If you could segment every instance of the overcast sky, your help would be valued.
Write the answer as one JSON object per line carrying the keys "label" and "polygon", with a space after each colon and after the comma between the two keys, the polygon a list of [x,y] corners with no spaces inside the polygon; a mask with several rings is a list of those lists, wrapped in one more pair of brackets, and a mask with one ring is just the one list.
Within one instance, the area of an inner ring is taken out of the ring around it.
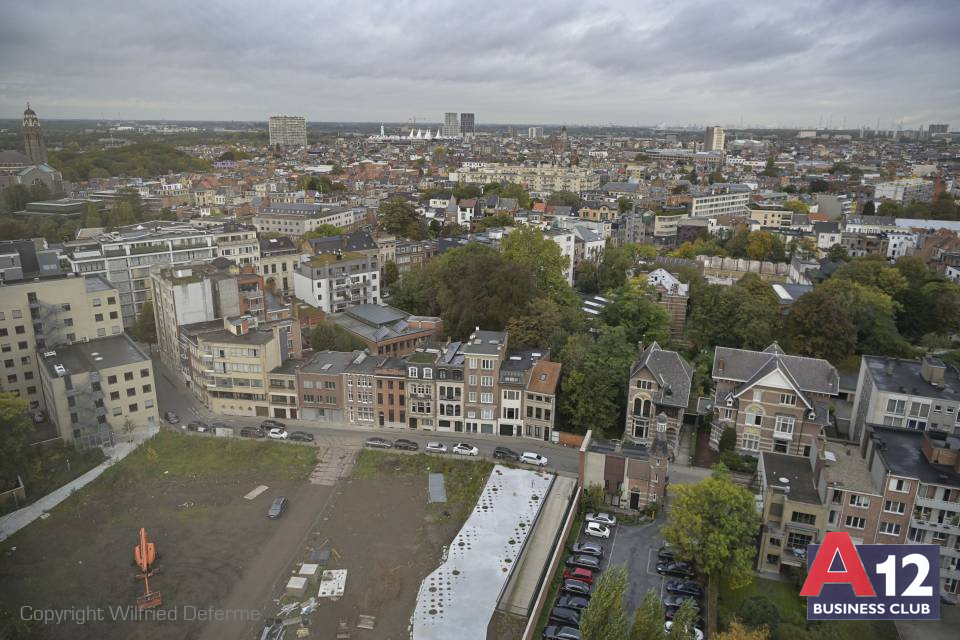
{"label": "overcast sky", "polygon": [[4,2],[0,28],[0,116],[19,117],[28,99],[42,118],[265,120],[271,114],[305,115],[309,121],[439,121],[444,111],[475,111],[478,123],[659,124],[728,124],[875,126],[902,120],[906,129],[934,121],[960,125],[960,0],[771,0],[703,1],[485,0],[478,2],[429,0],[372,2],[368,0],[254,1],[36,0],[32,2]]}

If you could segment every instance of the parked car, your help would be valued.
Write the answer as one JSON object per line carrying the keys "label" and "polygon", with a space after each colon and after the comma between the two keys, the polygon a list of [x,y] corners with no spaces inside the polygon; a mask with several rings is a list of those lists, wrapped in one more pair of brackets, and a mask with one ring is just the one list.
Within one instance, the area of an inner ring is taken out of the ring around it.
{"label": "parked car", "polygon": [[265,429],[269,429],[278,428],[285,429],[286,425],[283,423],[272,419],[268,419],[261,422],[261,427]]}
{"label": "parked car", "polygon": [[[665,613],[665,620],[673,620],[681,607],[665,607],[664,611]],[[704,619],[700,616],[695,622],[694,626],[701,630],[705,628],[705,623]],[[697,608],[699,612],[699,602]]]}
{"label": "parked car", "polygon": [[571,627],[558,625],[549,625],[544,630],[542,636],[543,640],[583,640],[579,630]]}
{"label": "parked car", "polygon": [[419,449],[419,445],[417,443],[407,439],[397,439],[394,443],[394,449],[416,451]]}
{"label": "parked car", "polygon": [[288,439],[292,441],[305,442],[312,442],[315,440],[314,435],[308,432],[300,431],[293,431],[289,433]]}
{"label": "parked car", "polygon": [[457,443],[452,446],[452,453],[456,455],[479,456],[479,449],[475,446],[463,443]]}
{"label": "parked car", "polygon": [[262,438],[266,435],[264,430],[259,427],[245,427],[241,429],[240,434],[241,437],[247,437]]}
{"label": "parked car", "polygon": [[276,519],[280,517],[287,507],[288,501],[286,497],[281,496],[275,499],[268,511],[267,516],[272,519]]}
{"label": "parked car", "polygon": [[179,417],[175,412],[171,411],[167,411],[164,415],[164,419],[170,424],[177,424],[181,421]]}
{"label": "parked car", "polygon": [[700,602],[697,598],[689,595],[675,594],[669,594],[662,597],[664,607],[680,607],[689,600]]}
{"label": "parked car", "polygon": [[501,459],[515,461],[519,461],[520,455],[511,449],[501,446],[497,446],[492,454],[495,459]]}
{"label": "parked car", "polygon": [[563,578],[565,580],[578,580],[592,585],[594,576],[594,572],[585,568],[575,567],[577,568],[568,567],[564,569]]}
{"label": "parked car", "polygon": [[[704,632],[700,628],[694,627],[691,633],[685,634],[690,638],[697,640],[704,640]],[[666,621],[664,624],[664,628],[665,634],[669,634],[673,626],[673,621]]]}
{"label": "parked car", "polygon": [[280,427],[276,427],[269,430],[268,434],[267,434],[269,438],[277,440],[286,440],[289,435],[285,428]]}
{"label": "parked car", "polygon": [[591,594],[591,585],[577,580],[569,579],[571,580],[564,580],[561,586],[561,593],[578,596],[579,597],[589,599]]}
{"label": "parked car", "polygon": [[572,553],[576,554],[593,556],[599,558],[603,558],[603,547],[599,543],[591,541],[576,542],[572,548]]}
{"label": "parked car", "polygon": [[426,452],[441,453],[446,453],[447,449],[445,445],[439,442],[428,442],[425,448]]}
{"label": "parked car", "polygon": [[569,595],[563,595],[556,601],[556,606],[581,611],[587,607],[589,603],[589,599],[583,596]]}
{"label": "parked car", "polygon": [[584,519],[588,522],[594,522],[611,527],[616,526],[617,522],[616,517],[613,516],[607,513],[600,512],[598,513],[587,513]]}
{"label": "parked car", "polygon": [[192,421],[181,427],[189,431],[204,432],[209,428],[205,423],[198,421]]}
{"label": "parked car", "polygon": [[538,466],[546,466],[548,463],[548,459],[540,454],[533,452],[523,452],[518,460],[523,463]]}
{"label": "parked car", "polygon": [[575,628],[579,628],[580,614],[577,610],[564,608],[557,606],[550,610],[549,621],[563,624]]}
{"label": "parked car", "polygon": [[659,562],[656,566],[657,573],[664,575],[672,575],[689,578],[694,576],[694,571],[692,567],[689,563],[677,561],[669,561],[665,562]]}
{"label": "parked car", "polygon": [[673,561],[676,557],[675,549],[667,545],[665,545],[660,547],[658,551],[658,558],[663,561]]}
{"label": "parked car", "polygon": [[31,412],[31,417],[34,423],[39,424],[45,421],[45,416],[44,412],[40,410],[35,411]]}
{"label": "parked car", "polygon": [[565,562],[566,566],[571,567],[580,567],[596,571],[600,569],[600,559],[594,556],[582,555],[570,555]]}
{"label": "parked car", "polygon": [[588,522],[585,527],[584,532],[587,535],[598,538],[610,538],[611,531],[607,526],[593,522]]}
{"label": "parked car", "polygon": [[665,588],[668,593],[675,594],[688,595],[697,598],[703,598],[704,594],[703,588],[694,581],[674,579],[666,582]]}
{"label": "parked car", "polygon": [[366,440],[365,446],[369,448],[376,448],[387,449],[392,448],[393,445],[392,442],[384,438],[378,437],[371,437]]}
{"label": "parked car", "polygon": [[197,427],[197,431],[203,433],[210,432],[214,432],[218,428],[222,428],[226,429],[233,430],[230,426],[224,423],[220,422],[214,423],[211,426],[201,421],[196,421]]}

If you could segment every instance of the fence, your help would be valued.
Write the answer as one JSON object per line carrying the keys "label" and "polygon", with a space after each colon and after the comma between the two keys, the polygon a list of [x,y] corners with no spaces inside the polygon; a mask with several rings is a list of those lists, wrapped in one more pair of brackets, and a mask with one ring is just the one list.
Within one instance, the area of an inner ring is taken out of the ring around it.
{"label": "fence", "polygon": [[18,482],[18,486],[5,492],[0,493],[0,513],[5,513],[19,508],[26,500],[25,487],[21,478],[18,474],[17,478]]}

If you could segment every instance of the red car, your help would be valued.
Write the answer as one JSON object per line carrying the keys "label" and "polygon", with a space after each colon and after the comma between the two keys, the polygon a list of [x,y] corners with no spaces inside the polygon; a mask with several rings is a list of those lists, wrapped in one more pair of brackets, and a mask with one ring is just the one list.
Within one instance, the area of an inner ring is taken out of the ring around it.
{"label": "red car", "polygon": [[569,579],[581,581],[587,584],[592,584],[594,574],[592,571],[582,568],[575,568],[567,567],[563,574],[563,579],[565,580]]}

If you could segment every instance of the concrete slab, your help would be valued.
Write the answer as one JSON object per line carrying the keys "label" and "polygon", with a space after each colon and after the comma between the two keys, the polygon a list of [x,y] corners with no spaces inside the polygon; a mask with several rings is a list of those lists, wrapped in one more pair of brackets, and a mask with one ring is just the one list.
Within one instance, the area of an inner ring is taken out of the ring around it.
{"label": "concrete slab", "polygon": [[253,500],[264,492],[268,490],[269,487],[265,485],[259,485],[243,497],[248,500]]}
{"label": "concrete slab", "polygon": [[485,640],[488,623],[524,544],[538,517],[554,477],[544,473],[498,466],[493,469],[472,513],[454,539],[442,565],[425,579],[421,585],[414,614],[411,636],[412,640]]}
{"label": "concrete slab", "polygon": [[434,503],[441,502],[445,503],[447,501],[444,478],[443,474],[430,473],[428,477],[429,502]]}

